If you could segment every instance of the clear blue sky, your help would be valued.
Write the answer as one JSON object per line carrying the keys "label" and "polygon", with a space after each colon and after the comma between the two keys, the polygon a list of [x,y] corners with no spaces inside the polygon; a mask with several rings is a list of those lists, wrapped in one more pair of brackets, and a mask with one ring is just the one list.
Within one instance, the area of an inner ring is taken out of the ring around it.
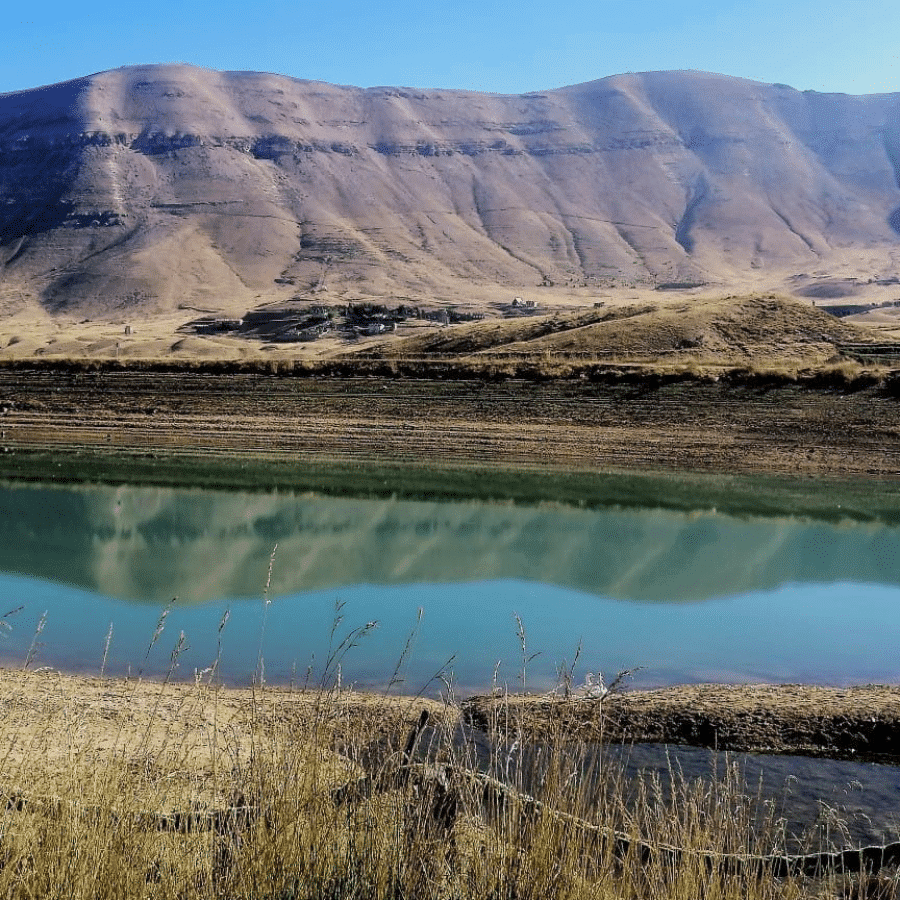
{"label": "clear blue sky", "polygon": [[342,84],[459,88],[508,93],[547,89],[628,71],[700,69],[814,90],[865,93],[900,91],[900,0],[752,0],[713,2],[709,0],[543,0],[390,0],[381,4],[356,0],[217,0],[156,0],[152,3],[102,0],[80,3],[71,0],[13,3],[3,17],[0,92],[18,90],[136,63],[185,62],[217,69],[266,71]]}

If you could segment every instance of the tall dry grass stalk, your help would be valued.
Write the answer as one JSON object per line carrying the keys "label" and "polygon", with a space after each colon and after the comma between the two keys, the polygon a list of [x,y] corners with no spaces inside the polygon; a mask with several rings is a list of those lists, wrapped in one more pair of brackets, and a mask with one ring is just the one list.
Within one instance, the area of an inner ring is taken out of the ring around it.
{"label": "tall dry grass stalk", "polygon": [[[6,696],[0,772],[5,799],[0,810],[0,896],[10,898],[184,898],[427,900],[486,898],[493,900],[735,898],[784,900],[834,896],[840,885],[835,878],[776,877],[765,868],[740,870],[717,860],[784,849],[786,834],[774,808],[747,791],[736,768],[726,767],[717,777],[690,782],[673,767],[669,778],[631,778],[601,747],[573,742],[562,727],[539,739],[528,739],[527,707],[496,702],[494,719],[483,733],[466,727],[447,680],[444,701],[352,695],[337,678],[347,654],[374,622],[334,637],[321,680],[316,686],[286,692],[258,682],[239,705],[226,705],[214,678],[219,659],[191,684],[133,682],[121,686],[101,741],[89,727],[90,710],[69,679],[49,673],[21,673],[22,697]],[[17,739],[15,711],[23,707],[25,690],[40,692],[47,725]],[[571,686],[558,703],[585,702]],[[529,658],[520,621],[524,682]],[[150,646],[161,638],[164,615]],[[171,656],[176,666],[181,638]]]}

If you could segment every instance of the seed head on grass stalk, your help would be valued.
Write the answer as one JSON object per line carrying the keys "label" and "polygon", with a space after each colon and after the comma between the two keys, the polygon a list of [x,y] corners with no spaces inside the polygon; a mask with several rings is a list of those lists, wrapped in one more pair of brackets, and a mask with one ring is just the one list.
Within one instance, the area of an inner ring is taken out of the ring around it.
{"label": "seed head on grass stalk", "polygon": [[22,669],[26,671],[36,657],[38,651],[42,645],[39,638],[45,626],[47,615],[47,610],[41,616],[38,623]]}
{"label": "seed head on grass stalk", "polygon": [[103,656],[100,671],[100,679],[104,678],[111,642],[113,635],[113,623],[110,621],[107,634],[105,640]]}
{"label": "seed head on grass stalk", "polygon": [[138,671],[137,677],[140,681],[152,650],[163,633],[168,616],[177,601],[177,597],[173,597],[164,607],[160,614],[153,634],[146,650],[144,659]]}
{"label": "seed head on grass stalk", "polygon": [[557,684],[556,693],[562,691],[563,698],[567,700],[571,697],[574,683],[574,673],[580,659],[582,652],[582,644],[579,640],[571,665],[564,658],[557,668]]}
{"label": "seed head on grass stalk", "polygon": [[394,687],[405,682],[405,675],[408,665],[409,658],[416,639],[423,615],[423,607],[418,607],[416,622],[409,635],[396,665],[390,678],[386,692],[390,692]]}
{"label": "seed head on grass stalk", "polygon": [[266,631],[268,611],[271,601],[269,594],[275,557],[278,546],[277,541],[273,547],[269,561],[266,580],[264,588],[263,603],[263,620],[261,625],[257,665],[257,683],[262,687],[265,681],[264,670],[263,647],[265,631]]}
{"label": "seed head on grass stalk", "polygon": [[12,625],[7,620],[9,619],[24,609],[24,604],[15,608],[0,616],[0,634],[5,635],[12,631]]}
{"label": "seed head on grass stalk", "polygon": [[230,618],[230,607],[224,611],[217,630],[217,652],[213,663],[210,668],[209,677],[209,682],[212,683],[217,673],[220,664],[222,651],[222,636],[225,628]]}
{"label": "seed head on grass stalk", "polygon": [[155,702],[147,726],[144,738],[144,745],[148,745],[150,732],[154,722],[158,720],[159,709],[165,689],[169,684],[175,671],[178,667],[181,654],[189,649],[184,631],[181,631],[177,642],[170,655],[170,665],[166,675],[156,695]]}
{"label": "seed head on grass stalk", "polygon": [[360,640],[377,628],[379,624],[377,620],[370,621],[350,631],[335,645],[338,630],[343,620],[344,601],[336,600],[335,605],[335,614],[329,639],[329,649],[321,680],[322,689],[328,691],[336,688],[340,692],[340,683],[342,663],[349,651],[357,646]]}
{"label": "seed head on grass stalk", "polygon": [[517,634],[520,644],[522,661],[521,676],[522,691],[525,692],[526,688],[526,677],[528,664],[539,656],[539,651],[528,655],[527,650],[526,632],[523,621],[518,613],[514,613],[514,617],[517,625]]}

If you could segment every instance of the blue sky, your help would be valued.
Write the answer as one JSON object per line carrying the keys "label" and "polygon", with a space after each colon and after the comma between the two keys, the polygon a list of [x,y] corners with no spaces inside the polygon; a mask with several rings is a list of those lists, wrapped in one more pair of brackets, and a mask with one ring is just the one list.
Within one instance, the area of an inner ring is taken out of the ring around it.
{"label": "blue sky", "polygon": [[699,69],[828,92],[867,93],[900,91],[900,4],[895,0],[747,0],[737,3],[690,0],[573,0],[563,3],[502,0],[402,0],[381,4],[356,0],[268,0],[262,4],[238,0],[160,0],[148,5],[109,0],[75,3],[69,0],[14,5],[5,15],[2,30],[5,53],[0,54],[0,92],[19,90],[130,64],[164,62],[185,62],[217,69],[266,71],[341,84],[460,88],[509,93],[547,89],[628,71]]}

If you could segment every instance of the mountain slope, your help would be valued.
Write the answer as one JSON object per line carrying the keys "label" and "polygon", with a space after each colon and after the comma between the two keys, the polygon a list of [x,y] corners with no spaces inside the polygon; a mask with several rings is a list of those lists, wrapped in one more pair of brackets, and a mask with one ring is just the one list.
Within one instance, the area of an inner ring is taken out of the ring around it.
{"label": "mountain slope", "polygon": [[540,94],[505,96],[452,91],[341,87],[257,73],[223,73],[183,66],[141,66],[106,72],[58,85],[0,96],[0,298],[6,313],[37,303],[45,313],[95,317],[163,313],[185,304],[238,313],[255,303],[327,292],[329,297],[393,296],[452,300],[544,286],[553,293],[672,283],[728,284],[745,277],[779,284],[794,276],[838,272],[865,278],[891,277],[900,266],[900,95],[825,95],[702,73],[677,72],[619,76]]}

